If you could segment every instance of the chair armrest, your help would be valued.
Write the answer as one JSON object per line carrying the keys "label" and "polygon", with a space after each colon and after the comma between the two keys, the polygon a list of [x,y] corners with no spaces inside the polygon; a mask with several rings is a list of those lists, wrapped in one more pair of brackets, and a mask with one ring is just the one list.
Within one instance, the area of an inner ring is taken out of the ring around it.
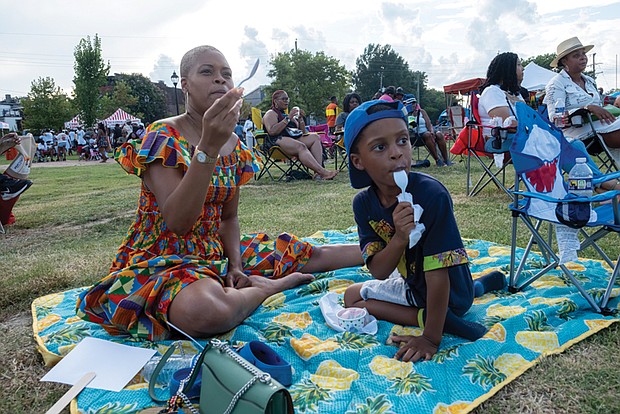
{"label": "chair armrest", "polygon": [[617,196],[620,196],[620,190],[611,190],[600,194],[594,195],[591,197],[577,197],[569,199],[561,199],[548,196],[538,193],[523,191],[511,191],[511,193],[520,196],[528,198],[533,198],[553,203],[572,202],[601,202],[605,201],[610,200]]}

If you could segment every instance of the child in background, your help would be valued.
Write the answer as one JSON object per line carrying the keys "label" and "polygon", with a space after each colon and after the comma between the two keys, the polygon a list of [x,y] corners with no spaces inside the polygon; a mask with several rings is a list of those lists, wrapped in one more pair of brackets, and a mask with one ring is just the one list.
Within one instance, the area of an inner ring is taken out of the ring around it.
{"label": "child in background", "polygon": [[[353,202],[353,210],[358,229],[360,245],[365,263],[376,280],[355,284],[347,288],[344,297],[346,307],[363,307],[376,318],[403,325],[423,327],[423,336],[393,336],[393,341],[403,344],[395,357],[404,361],[430,360],[437,351],[444,331],[471,340],[480,339],[486,332],[485,326],[461,318],[473,304],[473,298],[489,291],[505,288],[506,280],[501,272],[493,272],[473,281],[468,265],[468,258],[453,214],[452,201],[447,189],[433,177],[422,173],[410,172],[411,153],[406,110],[400,101],[388,102],[379,100],[366,102],[350,113],[345,125],[345,144],[349,161],[350,180],[354,188],[369,188],[357,194]],[[408,175],[407,191],[413,195],[413,202],[424,209],[419,222],[426,227],[419,240],[413,247],[409,248],[409,234],[415,228],[414,209],[410,202],[398,202],[397,198],[401,191],[394,181],[393,173],[404,170]]]}

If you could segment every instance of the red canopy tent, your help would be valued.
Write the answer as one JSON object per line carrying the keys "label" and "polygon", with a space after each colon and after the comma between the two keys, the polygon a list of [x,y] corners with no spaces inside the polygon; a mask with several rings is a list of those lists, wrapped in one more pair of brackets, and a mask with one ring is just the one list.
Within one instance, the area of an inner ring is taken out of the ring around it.
{"label": "red canopy tent", "polygon": [[484,78],[474,78],[468,80],[462,81],[449,85],[442,86],[445,94],[461,94],[463,95],[479,89],[486,79]]}

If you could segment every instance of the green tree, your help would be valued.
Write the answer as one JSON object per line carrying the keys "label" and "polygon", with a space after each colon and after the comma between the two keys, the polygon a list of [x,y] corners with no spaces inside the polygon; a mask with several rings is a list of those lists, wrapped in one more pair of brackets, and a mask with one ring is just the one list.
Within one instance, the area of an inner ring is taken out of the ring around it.
{"label": "green tree", "polygon": [[63,93],[59,87],[55,85],[54,79],[50,77],[40,78],[32,82],[30,91],[26,98],[22,99],[21,103],[23,107],[24,115],[24,128],[37,129],[51,128],[58,130],[64,128],[64,122],[68,121],[74,116],[72,106],[67,95]]}
{"label": "green tree", "polygon": [[120,108],[127,112],[130,112],[130,107],[134,105],[138,102],[138,98],[132,94],[132,92],[128,85],[123,80],[115,83],[113,90],[102,97],[100,103],[100,108],[98,112],[98,118],[102,119],[106,118],[115,112],[119,108]]}
{"label": "green tree", "polygon": [[353,75],[353,81],[355,88],[364,100],[371,99],[374,94],[380,89],[381,85],[384,87],[392,85],[397,87],[400,86],[408,93],[416,94],[418,89],[418,81],[420,94],[417,98],[420,102],[423,102],[426,88],[427,78],[426,74],[423,72],[411,70],[405,59],[401,56],[388,45],[369,44],[365,49],[362,55],[356,59],[356,69]]}
{"label": "green tree", "polygon": [[100,88],[105,85],[110,68],[109,63],[105,64],[102,58],[101,41],[97,34],[91,42],[90,36],[81,39],[74,52],[75,61],[74,66],[75,75],[73,80],[74,84],[75,103],[86,126],[94,125],[100,105]]}
{"label": "green tree", "polygon": [[437,120],[439,116],[446,108],[446,100],[444,92],[439,90],[431,89],[425,89],[424,98],[423,104],[421,104],[422,108],[426,111],[430,119],[434,124]]}
{"label": "green tree", "polygon": [[122,82],[127,85],[132,96],[136,98],[136,102],[130,105],[125,110],[133,115],[141,118],[145,124],[168,116],[166,107],[166,103],[164,93],[148,78],[141,74],[137,73],[127,74],[122,73],[115,76],[116,82]]}
{"label": "green tree", "polygon": [[547,69],[552,70],[551,63],[557,54],[554,53],[548,53],[531,57],[522,61],[523,68],[529,64],[529,63],[533,62],[539,66]]}
{"label": "green tree", "polygon": [[264,110],[268,109],[271,104],[271,95],[275,90],[282,89],[288,92],[291,106],[300,106],[308,115],[313,114],[320,118],[324,117],[325,108],[331,96],[337,96],[341,101],[350,89],[351,83],[351,73],[335,58],[327,55],[323,52],[312,53],[304,50],[292,50],[288,52],[278,53],[271,61],[272,69],[268,72],[268,76],[273,79],[272,84],[266,87],[266,97],[259,107]]}

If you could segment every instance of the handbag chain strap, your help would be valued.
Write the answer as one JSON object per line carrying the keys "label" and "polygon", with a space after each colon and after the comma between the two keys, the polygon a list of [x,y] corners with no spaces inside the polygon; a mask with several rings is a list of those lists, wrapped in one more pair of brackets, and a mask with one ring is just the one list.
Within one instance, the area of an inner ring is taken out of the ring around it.
{"label": "handbag chain strap", "polygon": [[[244,359],[225,342],[217,339],[211,339],[210,344],[220,352],[224,352],[249,372],[253,374],[252,378],[242,387],[238,390],[232,398],[230,404],[224,412],[224,414],[230,414],[236,405],[237,401],[247,392],[256,381],[268,384],[271,383],[271,375],[261,371]],[[180,381],[179,390],[177,394],[183,401],[186,407],[194,414],[201,414],[194,407],[187,396],[182,391],[192,375],[193,371],[197,368],[195,364],[192,368],[190,373],[187,377]]]}

